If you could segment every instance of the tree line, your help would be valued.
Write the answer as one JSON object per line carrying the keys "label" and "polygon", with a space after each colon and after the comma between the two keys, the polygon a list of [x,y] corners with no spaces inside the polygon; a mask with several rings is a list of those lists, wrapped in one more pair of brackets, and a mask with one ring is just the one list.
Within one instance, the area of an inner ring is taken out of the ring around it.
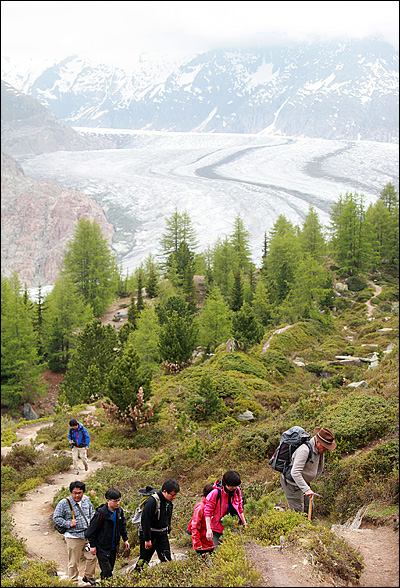
{"label": "tree line", "polygon": [[[230,338],[241,348],[245,349],[261,341],[266,329],[287,322],[311,319],[318,320],[323,328],[331,328],[336,296],[333,287],[333,275],[343,279],[384,271],[398,275],[399,221],[398,193],[389,182],[383,189],[377,201],[366,208],[362,195],[347,193],[332,206],[329,229],[324,230],[312,204],[301,227],[295,226],[281,214],[264,240],[259,267],[251,260],[250,236],[240,215],[235,218],[232,233],[199,253],[196,233],[188,213],[176,210],[167,220],[159,244],[159,255],[149,255],[133,274],[124,274],[97,223],[84,218],[79,219],[66,250],[61,271],[51,292],[43,297],[40,286],[37,301],[31,302],[16,273],[10,278],[2,277],[1,287],[2,307],[2,404],[15,409],[22,403],[33,399],[42,389],[40,377],[45,368],[65,372],[59,400],[71,405],[106,395],[124,419],[135,404],[140,387],[145,400],[150,397],[152,377],[162,365],[171,374],[189,365],[194,348],[201,345],[205,357]],[[101,325],[101,318],[116,297],[132,296],[128,308],[128,320],[118,332],[112,325]],[[194,276],[204,276],[206,296],[203,304],[198,304]]]}

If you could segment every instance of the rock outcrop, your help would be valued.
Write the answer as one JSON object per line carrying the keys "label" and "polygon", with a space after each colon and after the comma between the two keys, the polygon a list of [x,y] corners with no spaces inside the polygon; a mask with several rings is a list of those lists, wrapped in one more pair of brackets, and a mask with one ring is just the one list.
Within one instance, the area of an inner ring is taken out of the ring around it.
{"label": "rock outcrop", "polygon": [[98,222],[105,238],[110,242],[115,229],[107,220],[100,206],[81,192],[65,189],[48,181],[37,181],[25,176],[19,164],[10,156],[2,152],[1,159],[1,261],[2,275],[9,278],[15,270],[21,282],[29,287],[43,286],[53,284],[59,273],[65,251],[66,245],[71,238],[76,223],[82,216]]}

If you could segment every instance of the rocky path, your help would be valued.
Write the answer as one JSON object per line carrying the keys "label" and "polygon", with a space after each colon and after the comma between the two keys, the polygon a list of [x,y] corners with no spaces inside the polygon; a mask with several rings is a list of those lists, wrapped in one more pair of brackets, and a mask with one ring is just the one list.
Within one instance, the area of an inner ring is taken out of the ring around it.
{"label": "rocky path", "polygon": [[367,283],[375,288],[375,294],[365,303],[367,307],[367,316],[369,316],[369,317],[373,315],[374,307],[371,302],[372,298],[373,298],[377,296],[382,292],[382,287],[378,285],[373,282],[369,282]]}
{"label": "rocky path", "polygon": [[[50,484],[44,483],[26,495],[25,499],[15,503],[9,511],[15,522],[14,532],[17,536],[26,540],[26,546],[30,556],[39,559],[51,560],[56,562],[60,579],[66,578],[67,566],[67,552],[64,538],[54,530],[52,519],[53,510],[52,503],[54,496],[61,488],[77,478],[84,481],[95,471],[104,466],[104,462],[91,460],[89,451],[89,472],[82,470],[77,477],[72,470],[55,475]],[[290,550],[261,546],[252,541],[246,545],[246,556],[260,572],[262,577],[262,587],[310,587],[343,586],[346,585],[317,570],[308,557]],[[388,527],[369,529],[343,529],[339,527],[334,531],[343,537],[364,556],[365,568],[358,585],[360,588],[378,586],[384,587],[399,587],[399,533]],[[49,425],[48,422],[24,426],[17,434],[19,444],[29,444],[41,427]],[[184,556],[185,549],[175,548],[171,544],[174,560]],[[136,561],[136,557],[124,569],[132,568]],[[91,412],[95,407],[87,407],[84,413]],[[85,563],[81,562],[80,577]],[[78,586],[88,586],[80,581]]]}
{"label": "rocky path", "polygon": [[[63,487],[69,486],[70,482],[76,480],[85,481],[92,473],[106,465],[104,461],[94,461],[90,459],[90,448],[88,453],[89,471],[85,472],[83,467],[77,477],[71,465],[70,471],[59,473],[53,477],[51,483],[45,483],[28,493],[24,499],[13,504],[9,511],[15,523],[13,533],[20,538],[25,539],[27,550],[31,558],[50,560],[56,562],[60,579],[67,579],[67,568],[68,562],[66,544],[63,536],[54,530],[52,517],[54,510],[52,504],[55,494]],[[30,445],[31,441],[35,439],[37,432],[43,427],[48,426],[50,422],[30,424],[17,431],[17,444]],[[176,560],[181,557],[184,550],[172,546],[173,556]],[[81,581],[85,562],[81,561],[80,574],[78,586],[89,586]],[[96,409],[89,405],[81,414],[90,413]],[[2,456],[10,451],[12,447],[3,448]],[[136,558],[130,562],[126,568],[132,567],[136,562]],[[100,571],[97,565],[96,572]],[[156,561],[156,556],[151,561]]]}

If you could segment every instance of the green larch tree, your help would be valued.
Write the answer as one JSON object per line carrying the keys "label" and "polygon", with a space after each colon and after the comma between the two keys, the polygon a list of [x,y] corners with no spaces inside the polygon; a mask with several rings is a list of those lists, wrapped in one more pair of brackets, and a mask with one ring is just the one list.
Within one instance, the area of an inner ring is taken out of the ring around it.
{"label": "green larch tree", "polygon": [[200,316],[200,338],[201,344],[212,351],[219,345],[227,341],[230,337],[232,321],[232,313],[224,300],[218,287],[215,287],[206,298]]}
{"label": "green larch tree", "polygon": [[45,299],[47,310],[44,317],[44,347],[49,368],[55,371],[62,371],[67,367],[71,352],[76,342],[78,331],[93,319],[93,311],[91,305],[87,303],[75,284],[69,276],[64,274],[59,276],[56,280],[53,289],[47,295]]}
{"label": "green larch tree", "polygon": [[40,381],[42,369],[37,351],[36,340],[32,322],[28,309],[23,299],[22,289],[16,272],[8,279],[1,276],[1,372],[2,404],[16,409],[21,403],[31,401],[45,391]]}
{"label": "green larch tree", "polygon": [[85,218],[80,218],[76,224],[73,236],[67,245],[64,260],[64,272],[70,277],[87,302],[91,305],[95,316],[102,316],[114,298],[116,293],[118,281],[118,270],[115,257],[102,233],[97,221],[92,222]]}
{"label": "green larch tree", "polygon": [[299,243],[302,253],[309,254],[318,261],[321,261],[326,252],[326,245],[321,224],[317,213],[312,205],[310,205],[308,214],[305,218],[302,228],[299,233]]}
{"label": "green larch tree", "polygon": [[250,235],[247,229],[245,228],[243,220],[240,214],[235,217],[233,233],[230,237],[230,243],[232,247],[234,267],[237,267],[241,270],[246,272],[250,261],[250,248],[249,239]]}

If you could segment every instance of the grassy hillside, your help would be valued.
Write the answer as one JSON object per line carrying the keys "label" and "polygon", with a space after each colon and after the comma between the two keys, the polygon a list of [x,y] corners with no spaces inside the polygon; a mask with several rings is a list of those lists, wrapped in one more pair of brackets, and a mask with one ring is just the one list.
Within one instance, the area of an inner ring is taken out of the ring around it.
{"label": "grassy hillside", "polygon": [[[292,547],[312,551],[317,564],[343,581],[358,581],[363,562],[349,547],[334,536],[330,529],[331,523],[344,523],[363,506],[369,506],[363,519],[372,524],[392,524],[398,510],[398,288],[384,283],[382,295],[373,300],[374,314],[369,318],[365,302],[371,295],[370,291],[348,292],[338,298],[333,320],[324,324],[310,320],[278,327],[266,332],[262,342],[247,351],[230,351],[222,344],[210,358],[196,360],[192,366],[175,375],[160,371],[152,381],[150,402],[155,410],[149,425],[135,432],[107,420],[99,399],[95,415],[83,419],[91,434],[91,459],[103,459],[110,464],[93,475],[86,485],[95,508],[104,501],[104,491],[111,486],[119,487],[123,496],[123,506],[130,517],[139,501],[138,489],[148,484],[159,487],[167,477],[176,478],[182,487],[174,506],[172,539],[182,547],[192,545],[185,530],[205,483],[218,480],[227,469],[236,469],[241,475],[248,530],[232,529],[212,568],[194,558],[164,566],[112,581],[114,586],[257,586],[259,581],[247,563],[241,545],[251,538],[267,545],[279,543],[279,535],[284,535]],[[337,449],[327,455],[325,472],[311,487],[323,497],[315,500],[314,520],[309,524],[305,516],[286,512],[286,501],[279,484],[279,475],[269,467],[268,462],[284,430],[297,423],[312,433],[317,426],[329,427],[336,434]],[[78,406],[56,415],[52,424],[40,430],[37,439],[58,451],[68,448],[65,439],[69,418],[76,415]],[[11,456],[8,461],[2,459],[2,491],[8,494],[7,504],[22,495],[17,490],[24,483],[32,488],[27,470],[16,470]],[[128,524],[133,556],[138,554],[137,531]],[[370,368],[369,360],[374,352],[379,356],[379,366]],[[239,417],[249,410],[255,418],[246,421]],[[322,539],[327,547],[325,555],[317,549]],[[68,492],[65,488],[54,500],[54,504]],[[5,586],[20,585],[15,580],[6,580]],[[117,568],[127,561],[121,556]],[[215,409],[207,416],[210,402]],[[241,574],[234,567],[240,562]]]}

